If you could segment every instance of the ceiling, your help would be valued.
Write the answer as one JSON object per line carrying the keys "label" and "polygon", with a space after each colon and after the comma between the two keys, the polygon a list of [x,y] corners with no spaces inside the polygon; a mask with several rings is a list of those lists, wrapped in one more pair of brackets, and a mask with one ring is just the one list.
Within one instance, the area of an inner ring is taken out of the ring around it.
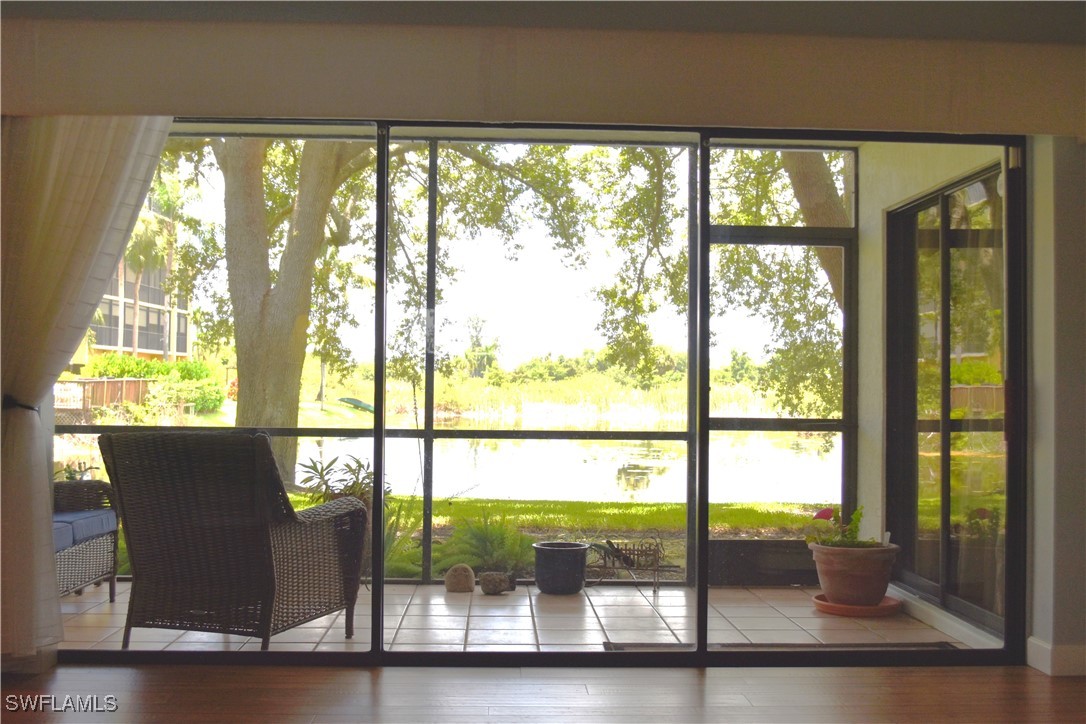
{"label": "ceiling", "polygon": [[123,20],[174,20],[220,22],[312,22],[649,30],[700,32],[752,33],[1050,43],[1086,45],[1086,2],[977,2],[826,2],[620,1],[431,2],[427,0],[400,2],[111,2],[52,2],[5,0],[0,3],[0,18]]}

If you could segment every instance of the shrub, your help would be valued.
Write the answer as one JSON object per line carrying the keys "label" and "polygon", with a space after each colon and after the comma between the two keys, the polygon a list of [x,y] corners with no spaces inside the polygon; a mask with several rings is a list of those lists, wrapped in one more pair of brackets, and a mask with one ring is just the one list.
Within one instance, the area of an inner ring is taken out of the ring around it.
{"label": "shrub", "polygon": [[169,379],[160,381],[155,384],[145,400],[145,404],[151,407],[159,406],[170,408],[185,404],[193,404],[197,413],[215,412],[221,409],[227,395],[220,385],[211,380],[181,380],[174,376]]}
{"label": "shrub", "polygon": [[92,358],[84,368],[85,375],[91,377],[161,379],[176,374],[180,379],[190,381],[208,379],[212,372],[204,362],[193,360],[180,360],[173,362],[166,362],[156,359],[144,359],[125,354],[109,353]]}
{"label": "shrub", "polygon": [[534,560],[533,538],[519,531],[505,516],[495,518],[488,512],[484,512],[480,518],[460,521],[455,525],[455,529],[449,540],[438,549],[435,547],[435,568],[441,573],[457,563],[466,563],[477,572],[494,571],[518,574],[527,570]]}

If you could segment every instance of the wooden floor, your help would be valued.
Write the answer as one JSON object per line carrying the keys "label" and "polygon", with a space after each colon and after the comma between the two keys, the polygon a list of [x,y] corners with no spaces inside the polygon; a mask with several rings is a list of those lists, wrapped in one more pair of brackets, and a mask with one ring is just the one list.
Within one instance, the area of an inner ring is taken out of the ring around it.
{"label": "wooden floor", "polygon": [[[786,668],[640,669],[604,668],[374,668],[182,665],[140,666],[61,666],[48,674],[24,679],[4,679],[2,721],[207,722],[967,722],[1086,722],[1086,678],[1051,678],[1027,667],[887,668]],[[59,709],[67,697],[82,697],[83,705],[96,704],[101,713],[15,713],[10,709],[39,695],[50,695]]]}

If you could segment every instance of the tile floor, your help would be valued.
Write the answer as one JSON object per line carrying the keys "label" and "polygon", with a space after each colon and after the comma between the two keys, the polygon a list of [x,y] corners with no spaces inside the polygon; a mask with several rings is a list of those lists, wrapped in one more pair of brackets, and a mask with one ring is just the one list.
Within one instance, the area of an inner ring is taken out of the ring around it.
{"label": "tile floor", "polygon": [[[600,651],[606,648],[693,644],[696,640],[694,591],[684,588],[663,588],[655,595],[649,586],[590,586],[574,596],[546,595],[529,585],[496,597],[479,593],[447,593],[441,585],[430,586],[393,584],[386,587],[384,636],[390,651]],[[710,645],[857,645],[946,643],[965,646],[946,634],[901,613],[886,618],[852,619],[817,612],[810,600],[817,588],[712,588],[709,593],[708,635]],[[61,598],[65,637],[61,649],[120,649],[130,584],[120,583],[115,603],[109,603],[106,586]],[[272,637],[272,651],[369,651],[371,603],[364,588],[355,615],[355,639],[344,639],[342,613],[330,615]],[[159,629],[133,629],[130,648],[140,650],[258,650],[260,641],[249,637]]]}

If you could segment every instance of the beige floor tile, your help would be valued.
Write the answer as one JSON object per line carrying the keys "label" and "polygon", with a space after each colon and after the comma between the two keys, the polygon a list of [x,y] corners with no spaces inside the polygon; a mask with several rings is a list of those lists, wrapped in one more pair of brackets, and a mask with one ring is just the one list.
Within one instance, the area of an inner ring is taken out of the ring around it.
{"label": "beige floor tile", "polygon": [[649,606],[624,606],[594,605],[595,613],[601,618],[612,617],[637,618],[645,618],[656,619],[660,618],[659,614]]}
{"label": "beige floor tile", "polygon": [[[269,644],[268,651],[310,652],[314,650],[316,644],[312,643],[280,642],[276,643],[273,639]],[[252,641],[243,644],[239,650],[244,651],[261,651],[261,643],[258,641]]]}
{"label": "beige floor tile", "polygon": [[[158,641],[130,641],[128,651],[159,651],[170,645],[170,642]],[[119,640],[107,640],[91,644],[90,648],[97,650],[121,650],[121,641]],[[76,644],[72,647],[87,648],[88,644],[87,643]],[[61,648],[73,648],[71,647],[65,647],[62,642]]]}
{"label": "beige floor tile", "polygon": [[118,632],[118,628],[111,626],[106,627],[100,626],[75,626],[66,624],[64,628],[64,641],[73,642],[87,642],[92,643],[100,641]]}
{"label": "beige floor tile", "polygon": [[465,640],[465,632],[461,630],[406,629],[400,629],[396,634],[393,644],[463,644]]}
{"label": "beige floor tile", "polygon": [[603,643],[607,638],[602,630],[554,630],[544,629],[537,632],[539,644],[572,644],[583,645],[594,644],[598,645]]}
{"label": "beige floor tile", "polygon": [[494,616],[476,615],[473,613],[468,619],[468,629],[477,630],[514,629],[512,630],[530,629],[535,628],[532,616]]}
{"label": "beige floor tile", "polygon": [[400,628],[411,629],[422,629],[426,628],[441,629],[458,629],[463,630],[467,627],[468,616],[423,616],[405,615],[400,622]]}
{"label": "beige floor tile", "polygon": [[817,632],[819,631],[838,630],[860,630],[869,631],[869,629],[857,621],[849,618],[837,617],[830,617],[824,618],[813,618],[791,619],[805,630]]}
{"label": "beige floor tile", "polygon": [[665,631],[669,628],[663,620],[658,618],[611,617],[601,617],[600,621],[605,630],[619,629],[653,631]]}
{"label": "beige floor tile", "polygon": [[520,629],[469,629],[467,633],[467,644],[494,644],[513,645],[528,644],[535,645],[537,641],[535,630],[530,629],[526,630]]}
{"label": "beige floor tile", "polygon": [[599,652],[604,650],[602,644],[588,644],[584,645],[576,644],[540,644],[538,649],[542,652]]}
{"label": "beige floor tile", "polygon": [[[432,604],[423,603],[419,604],[412,604],[399,613],[403,615],[423,615],[464,616],[468,615],[470,608],[470,604],[466,603],[462,604]],[[387,614],[392,612],[386,611]]]}
{"label": "beige floor tile", "polygon": [[531,607],[526,605],[522,606],[516,605],[492,605],[480,606],[473,603],[469,612],[472,617],[480,616],[521,617],[531,617],[532,613]]}
{"label": "beige floor tile", "polygon": [[[185,632],[180,630],[170,629],[138,628],[131,629],[130,642],[142,641],[151,642],[160,642],[169,643],[175,641]],[[123,639],[123,629],[116,631],[104,640],[121,642]]]}
{"label": "beige floor tile", "polygon": [[817,644],[820,642],[815,637],[803,630],[784,631],[780,630],[744,630],[744,634],[752,643],[759,644]]}
{"label": "beige floor tile", "polygon": [[608,640],[615,643],[678,643],[679,639],[670,631],[656,631],[621,629],[608,629],[607,634]]}
{"label": "beige floor tile", "polygon": [[536,628],[540,630],[549,629],[584,630],[599,629],[601,625],[598,619],[593,614],[589,617],[579,616],[565,616],[543,615],[537,614],[534,619]]}
{"label": "beige floor tile", "polygon": [[815,608],[813,604],[804,606],[787,605],[787,606],[780,605],[773,607],[781,614],[794,619],[801,618],[831,618],[836,616],[825,613]]}
{"label": "beige floor tile", "polygon": [[217,633],[194,631],[181,632],[181,635],[175,639],[176,642],[185,643],[236,643],[240,644],[248,642],[251,637],[242,635],[238,635]]}
{"label": "beige floor tile", "polygon": [[767,605],[755,606],[745,606],[715,605],[716,610],[724,616],[730,619],[741,618],[786,618],[781,613],[772,607]]}
{"label": "beige floor tile", "polygon": [[315,647],[315,651],[340,651],[363,652],[371,650],[371,646],[369,641],[365,641],[349,640],[351,641],[327,642],[322,642]]}
{"label": "beige floor tile", "polygon": [[880,631],[886,629],[928,629],[932,628],[922,622],[907,616],[899,614],[899,615],[882,618],[877,617],[857,619],[867,627],[873,630]]}
{"label": "beige floor tile", "polygon": [[96,613],[93,609],[89,612],[80,614],[72,614],[64,617],[64,623],[65,627],[87,627],[85,626],[117,628],[125,626],[127,615],[120,613]]}
{"label": "beige floor tile", "polygon": [[464,650],[463,644],[394,644],[389,647],[388,651],[397,651],[401,652],[406,651],[438,651],[455,652]]}
{"label": "beige floor tile", "polygon": [[710,630],[708,633],[708,642],[711,644],[746,644],[751,642],[743,633],[736,630]]}
{"label": "beige floor tile", "polygon": [[739,630],[744,632],[762,630],[775,630],[784,631],[786,630],[803,631],[798,625],[786,617],[766,618],[745,617],[743,618],[734,618],[730,619],[731,623]]}
{"label": "beige floor tile", "polygon": [[476,652],[535,652],[539,651],[538,646],[533,644],[469,644],[465,647],[465,651]]}
{"label": "beige floor tile", "polygon": [[[207,642],[191,641],[187,642],[178,640],[165,646],[165,651],[236,651],[241,650],[246,645],[246,641],[228,642]],[[257,641],[254,646],[259,650],[259,641]]]}

